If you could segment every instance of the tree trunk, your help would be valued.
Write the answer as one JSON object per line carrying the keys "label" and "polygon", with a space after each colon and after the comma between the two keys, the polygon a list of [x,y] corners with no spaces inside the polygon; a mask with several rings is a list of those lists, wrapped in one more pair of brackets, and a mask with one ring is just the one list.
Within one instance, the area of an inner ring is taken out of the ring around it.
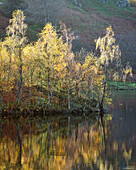
{"label": "tree trunk", "polygon": [[48,104],[50,104],[50,76],[49,67],[48,70]]}
{"label": "tree trunk", "polygon": [[0,108],[0,112],[2,112],[3,104],[3,89],[1,89],[1,95]]}
{"label": "tree trunk", "polygon": [[44,107],[44,95],[43,86],[43,82],[41,78],[41,82],[42,92],[42,107]]}
{"label": "tree trunk", "polygon": [[19,125],[17,123],[17,133],[19,146],[20,150],[19,148],[18,162],[21,166],[22,153],[22,146],[21,133]]}
{"label": "tree trunk", "polygon": [[68,109],[70,109],[71,108],[70,103],[70,92],[69,81],[68,82]]}
{"label": "tree trunk", "polygon": [[99,101],[96,106],[96,109],[100,108],[101,110],[103,107],[103,101],[105,93],[106,84],[105,80],[102,84],[101,95],[99,99]]}
{"label": "tree trunk", "polygon": [[103,101],[105,94],[106,85],[107,73],[107,67],[106,62],[105,60],[104,69],[105,69],[104,72],[104,76],[102,84],[101,94],[98,104],[96,105],[96,109],[100,108],[101,112],[103,109]]}
{"label": "tree trunk", "polygon": [[20,100],[20,94],[23,84],[23,70],[22,72],[23,65],[21,55],[21,47],[19,47],[19,60],[20,64],[19,69],[19,73],[20,79],[19,86],[17,94],[17,101],[19,104]]}

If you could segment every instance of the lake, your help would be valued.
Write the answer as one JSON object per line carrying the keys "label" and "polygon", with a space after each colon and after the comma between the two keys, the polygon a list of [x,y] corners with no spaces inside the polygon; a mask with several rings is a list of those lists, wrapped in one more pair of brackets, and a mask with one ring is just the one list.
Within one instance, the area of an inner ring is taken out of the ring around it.
{"label": "lake", "polygon": [[112,91],[108,97],[107,96],[106,113],[102,116],[97,116],[93,114],[89,116],[80,116],[76,117],[72,116],[62,116],[50,117],[50,116],[42,118],[39,117],[26,119],[22,118],[18,119],[0,119],[0,169],[25,169],[64,170],[62,169],[71,170],[120,170],[131,169],[136,170],[136,92],[132,91]]}

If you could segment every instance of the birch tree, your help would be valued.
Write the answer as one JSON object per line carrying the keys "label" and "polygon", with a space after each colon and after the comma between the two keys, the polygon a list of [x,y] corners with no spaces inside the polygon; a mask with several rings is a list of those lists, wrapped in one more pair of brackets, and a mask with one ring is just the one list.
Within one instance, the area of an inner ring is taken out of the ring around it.
{"label": "birch tree", "polygon": [[60,31],[62,35],[63,39],[66,44],[67,48],[67,52],[64,59],[65,59],[66,67],[65,69],[66,77],[65,76],[67,83],[67,87],[68,91],[67,89],[68,99],[68,109],[72,108],[71,107],[71,105],[70,98],[71,98],[70,93],[71,93],[70,91],[71,87],[72,73],[74,61],[74,53],[72,51],[72,43],[75,38],[74,33],[75,32],[72,32],[70,28],[67,28],[65,24],[61,22],[60,23]]}
{"label": "birch tree", "polygon": [[107,28],[106,33],[106,35],[102,38],[99,37],[96,42],[96,50],[99,50],[99,55],[97,63],[99,68],[102,68],[103,72],[103,79],[101,93],[99,101],[96,107],[97,108],[102,106],[106,85],[108,74],[108,70],[110,70],[110,66],[111,68],[113,63],[115,67],[119,65],[121,61],[120,56],[121,58],[121,52],[119,48],[119,45],[116,45],[116,40],[114,36],[114,32],[111,26],[111,25]]}
{"label": "birch tree", "polygon": [[22,51],[25,46],[27,42],[26,33],[27,29],[27,25],[24,23],[25,17],[23,13],[23,11],[19,10],[16,11],[14,11],[12,15],[12,19],[9,20],[9,25],[6,29],[7,37],[6,37],[4,42],[6,46],[10,49],[11,49],[14,54],[14,59],[13,57],[14,62],[17,62],[18,70],[18,76],[19,74],[18,80],[16,80],[18,88],[17,94],[17,98],[18,104],[20,99],[20,94],[22,87],[24,83],[23,78],[23,64]]}

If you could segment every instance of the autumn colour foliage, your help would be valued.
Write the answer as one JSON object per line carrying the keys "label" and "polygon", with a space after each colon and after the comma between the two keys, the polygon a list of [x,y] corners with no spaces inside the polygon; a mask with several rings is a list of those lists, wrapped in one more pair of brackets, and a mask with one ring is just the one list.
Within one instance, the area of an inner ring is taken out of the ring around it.
{"label": "autumn colour foliage", "polygon": [[[9,20],[9,25],[6,30],[7,35],[3,41],[0,41],[0,110],[3,112],[19,111],[26,112],[30,112],[34,110],[47,110],[52,108],[59,109],[66,108],[70,109],[74,107],[86,107],[91,108],[93,104],[97,109],[101,105],[105,90],[107,79],[123,79],[128,73],[132,71],[129,66],[122,71],[120,57],[121,53],[118,46],[115,43],[114,33],[111,26],[107,29],[106,36],[97,40],[96,41],[96,51],[87,54],[84,58],[84,62],[77,61],[73,52],[72,51],[72,42],[75,38],[73,32],[65,26],[65,24],[61,23],[59,35],[51,23],[47,23],[41,32],[37,41],[29,44],[26,36],[27,26],[24,21],[25,17],[21,10],[17,10],[12,13],[13,18]],[[123,77],[119,76],[121,72],[123,72]],[[95,104],[91,101],[98,101]]]}

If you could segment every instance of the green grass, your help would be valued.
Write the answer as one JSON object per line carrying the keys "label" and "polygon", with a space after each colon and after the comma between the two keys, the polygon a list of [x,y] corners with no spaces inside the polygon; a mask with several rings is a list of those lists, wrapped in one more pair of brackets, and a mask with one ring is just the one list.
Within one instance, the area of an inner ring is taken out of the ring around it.
{"label": "green grass", "polygon": [[[73,8],[79,9],[83,12],[87,14],[89,12],[89,8],[92,8],[93,10],[101,15],[101,14],[105,15],[109,17],[116,16],[124,18],[133,17],[133,14],[136,14],[136,12],[134,8],[132,7],[128,7],[122,8],[118,7],[114,1],[112,0],[106,0],[106,3],[104,4],[102,3],[98,0],[90,0],[92,1],[88,0],[84,1],[81,2],[83,6],[84,7],[80,8],[74,7],[74,4],[71,2],[70,4],[70,0],[69,1],[70,7]],[[130,0],[133,1],[134,3],[134,0]]]}
{"label": "green grass", "polygon": [[108,81],[108,87],[119,90],[136,90],[136,83],[130,83],[118,82],[114,82]]}
{"label": "green grass", "polygon": [[27,35],[28,35],[30,41],[36,41],[38,36],[38,33],[40,33],[44,26],[41,24],[36,24],[34,25],[28,25]]}
{"label": "green grass", "polygon": [[[136,13],[135,9],[132,7],[128,7],[122,8],[118,7],[114,1],[115,0],[106,0],[106,3],[104,4],[102,3],[98,0],[85,0],[87,1],[77,0],[82,4],[82,8],[78,7],[75,7],[73,1],[71,0],[67,0],[69,6],[72,10],[80,12],[84,18],[90,21],[90,22],[87,23],[87,20],[86,22],[80,18],[76,18],[76,16],[73,16],[67,19],[66,23],[70,23],[72,29],[80,32],[85,31],[85,32],[88,31],[88,35],[92,38],[94,39],[97,38],[95,33],[100,34],[110,23],[110,18],[115,16],[120,18],[136,20],[136,19],[134,16]],[[135,0],[131,0],[133,1]],[[78,24],[75,24],[76,23]]]}
{"label": "green grass", "polygon": [[5,2],[5,0],[0,0],[0,2],[6,3]]}
{"label": "green grass", "polygon": [[0,0],[0,2],[4,3],[2,4],[0,4],[0,10],[5,2],[5,0]]}
{"label": "green grass", "polygon": [[[30,41],[32,42],[37,40],[38,34],[39,33],[40,33],[43,28],[43,26],[39,24],[35,25],[28,25],[27,35]],[[0,32],[0,40],[2,38],[3,40],[5,36],[6,38],[6,32]]]}
{"label": "green grass", "polygon": [[6,38],[6,32],[0,32],[0,39],[4,39],[5,36]]}

